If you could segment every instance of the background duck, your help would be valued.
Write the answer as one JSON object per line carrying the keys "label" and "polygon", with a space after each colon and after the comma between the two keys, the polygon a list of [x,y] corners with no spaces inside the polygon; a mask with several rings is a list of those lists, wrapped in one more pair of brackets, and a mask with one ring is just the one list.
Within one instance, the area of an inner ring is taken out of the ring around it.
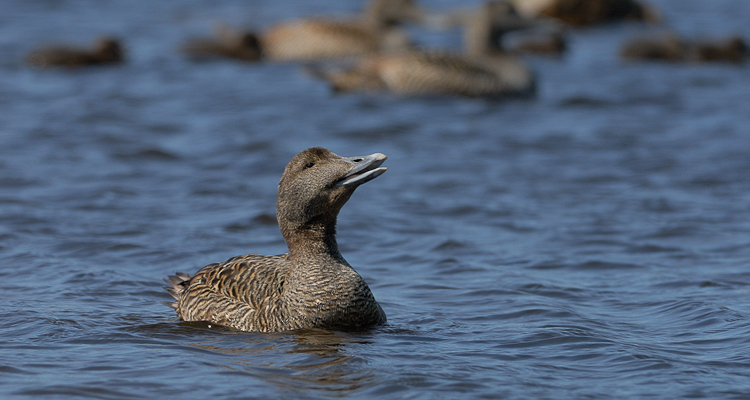
{"label": "background duck", "polygon": [[620,50],[620,56],[625,59],[640,60],[658,60],[674,62],[682,61],[686,61],[687,57],[687,44],[678,36],[671,33],[652,36],[642,36],[631,39],[622,46]]}
{"label": "background duck", "polygon": [[289,249],[289,253],[277,256],[247,255],[235,257],[225,262],[205,266],[193,276],[180,272],[164,281],[170,284],[168,291],[177,301],[167,304],[177,311],[180,318],[187,321],[206,321],[245,331],[274,332],[306,328],[334,329],[338,330],[361,329],[386,322],[386,316],[363,279],[346,261],[339,252],[335,235],[338,213],[358,186],[375,178],[385,172],[386,168],[380,166],[386,159],[385,155],[378,153],[363,157],[341,157],[324,148],[314,147],[305,150],[295,156],[286,167],[279,183],[277,202],[277,217],[280,229]]}
{"label": "background duck", "polygon": [[262,51],[260,41],[255,33],[248,31],[241,31],[233,29],[225,25],[221,24],[214,29],[214,38],[209,38],[191,39],[182,47],[182,51],[187,54],[190,58],[198,60],[213,58],[231,58],[246,61],[257,61],[261,59],[262,55]]}
{"label": "background duck", "polygon": [[699,62],[722,62],[741,63],[747,60],[749,54],[747,45],[744,39],[738,36],[732,36],[728,38],[710,41],[703,41],[695,43],[695,60]]}
{"label": "background duck", "polygon": [[325,60],[366,55],[380,52],[401,51],[412,47],[411,41],[398,25],[405,21],[418,21],[421,17],[421,11],[412,0],[373,0],[368,6],[361,20],[341,21],[318,19],[301,19],[276,25],[260,35],[248,30],[236,30],[223,25],[217,27],[212,38],[192,39],[183,46],[182,51],[194,59],[204,59],[217,57],[238,59],[246,61],[258,61],[262,59],[273,61],[304,61]]}
{"label": "background duck", "polygon": [[[567,26],[553,19],[522,15],[512,3],[506,0],[483,5],[478,11],[476,7],[468,8],[457,8],[441,14],[427,15],[425,25],[442,30],[446,30],[457,26],[464,29],[465,48],[470,49],[478,44],[484,47],[477,49],[476,53],[485,53],[487,46],[496,51],[498,43],[510,53],[535,54],[541,54],[559,56],[568,48],[564,32]],[[477,23],[478,14],[497,19],[487,24]],[[512,37],[508,47],[504,38],[505,34],[512,31],[522,31]],[[487,26],[494,26],[496,30],[493,37],[486,32]],[[474,37],[489,38],[490,45],[486,45],[484,39],[478,39]]]}
{"label": "background duck", "polygon": [[634,60],[656,60],[672,62],[719,62],[740,63],[745,61],[748,56],[748,48],[744,40],[738,36],[733,36],[723,39],[705,40],[695,41],[684,39],[673,33],[665,33],[654,35],[642,36],[631,39],[621,47],[620,54],[622,58]]}
{"label": "background duck", "polygon": [[360,19],[348,21],[340,21],[320,19],[302,19],[279,24],[272,27],[261,37],[262,47],[265,55],[271,60],[284,61],[296,61],[330,59],[367,55],[379,52],[398,51],[409,48],[412,44],[398,25],[405,22],[419,22],[422,17],[422,10],[411,0],[371,0]]}
{"label": "background duck", "polygon": [[92,49],[86,49],[64,46],[49,46],[40,48],[32,51],[27,58],[27,62],[34,68],[41,69],[47,66],[78,66],[120,63],[124,61],[123,50],[119,40],[109,37],[104,37],[96,41]]}
{"label": "background duck", "polygon": [[384,54],[362,60],[356,67],[343,71],[312,71],[315,75],[328,81],[335,91],[368,91],[387,90],[395,93],[409,95],[460,95],[474,97],[492,97],[525,96],[533,94],[535,90],[535,78],[533,72],[519,59],[505,53],[500,44],[502,35],[509,31],[527,26],[527,22],[517,15],[510,4],[504,1],[487,2],[465,25],[464,35],[465,56],[438,52],[415,51],[398,54]]}
{"label": "background duck", "polygon": [[635,20],[649,22],[657,22],[661,19],[658,10],[649,5],[646,5],[635,0],[511,0],[520,12],[527,17],[536,17],[543,16],[555,18],[576,26],[584,26],[624,20]]}

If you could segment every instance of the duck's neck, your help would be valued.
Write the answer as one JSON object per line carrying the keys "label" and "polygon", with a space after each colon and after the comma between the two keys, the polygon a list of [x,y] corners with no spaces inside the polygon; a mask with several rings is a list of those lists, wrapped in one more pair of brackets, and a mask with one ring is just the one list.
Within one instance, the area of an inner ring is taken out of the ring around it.
{"label": "duck's neck", "polygon": [[466,25],[464,35],[464,41],[466,52],[469,56],[485,56],[494,53],[503,52],[500,43],[501,38],[505,31],[491,23],[486,16],[481,15]]}
{"label": "duck's neck", "polygon": [[329,221],[323,220],[311,222],[288,232],[284,232],[284,237],[289,249],[290,259],[294,265],[301,265],[313,263],[320,265],[330,265],[339,264],[348,265],[339,251],[336,239],[336,219]]}

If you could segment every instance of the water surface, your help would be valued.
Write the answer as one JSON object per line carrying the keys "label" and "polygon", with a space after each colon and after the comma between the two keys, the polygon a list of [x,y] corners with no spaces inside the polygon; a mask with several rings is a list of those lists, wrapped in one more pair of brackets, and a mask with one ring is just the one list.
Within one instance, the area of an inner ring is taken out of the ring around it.
{"label": "water surface", "polygon": [[[280,20],[308,14],[357,12],[360,2],[296,1],[152,3],[139,0],[89,2],[8,0],[0,20],[0,397],[183,398],[550,398],[747,398],[750,394],[750,72],[747,66],[712,66],[621,63],[617,58],[619,43],[645,27],[627,24],[571,32],[571,52],[561,60],[529,58],[541,81],[537,100],[500,102],[454,98],[414,99],[382,95],[337,96],[292,65],[189,62],[174,50],[186,37],[207,34],[216,20],[262,28]],[[318,144],[345,156],[384,152],[389,172],[358,189],[338,219],[342,254],[364,276],[389,317],[389,325],[358,333],[313,331],[253,335],[181,320],[159,302],[171,300],[160,279],[178,270],[187,272],[244,253],[278,254],[286,251],[274,218],[276,186],[285,164],[300,150]],[[671,27],[686,36],[750,35],[750,3],[742,0],[656,0]],[[36,71],[20,62],[30,48],[51,41],[85,44],[101,31],[125,38],[130,62],[114,68]],[[459,46],[457,32],[415,34],[426,46]],[[445,10],[451,2],[435,0],[424,5]]]}

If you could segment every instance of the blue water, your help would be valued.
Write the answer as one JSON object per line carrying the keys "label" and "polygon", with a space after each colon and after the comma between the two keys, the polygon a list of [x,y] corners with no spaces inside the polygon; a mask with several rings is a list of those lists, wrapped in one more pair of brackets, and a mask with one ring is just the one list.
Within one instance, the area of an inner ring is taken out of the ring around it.
{"label": "blue water", "polygon": [[[613,398],[750,398],[750,67],[621,63],[616,56],[620,43],[647,28],[628,24],[570,31],[570,52],[563,59],[528,58],[541,80],[537,99],[501,102],[455,98],[404,98],[385,95],[336,96],[293,64],[191,63],[175,50],[188,37],[208,34],[215,21],[260,28],[299,15],[356,13],[360,1],[298,0],[244,2],[50,1],[5,0],[0,23],[0,398],[362,398],[385,399],[487,398],[552,399]],[[176,271],[194,272],[204,265],[247,253],[276,254],[286,251],[274,218],[276,185],[286,163],[300,150],[318,144],[345,156],[385,152],[389,172],[358,189],[339,217],[339,242],[343,255],[363,275],[386,312],[390,324],[362,333],[312,331],[254,335],[180,320],[160,302],[170,300],[160,280]],[[738,33],[750,38],[750,2],[743,0],[654,0],[673,29],[688,37],[714,37]],[[109,68],[36,71],[21,61],[33,47],[50,42],[86,44],[98,33],[117,34],[127,42],[128,64]],[[458,32],[415,32],[416,39],[429,46],[459,46]],[[450,1],[423,1],[424,6],[444,11]]]}

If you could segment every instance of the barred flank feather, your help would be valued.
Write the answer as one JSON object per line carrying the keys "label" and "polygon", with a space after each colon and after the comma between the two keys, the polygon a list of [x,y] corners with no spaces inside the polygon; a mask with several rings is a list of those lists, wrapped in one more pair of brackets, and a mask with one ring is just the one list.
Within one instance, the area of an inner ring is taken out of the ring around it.
{"label": "barred flank feather", "polygon": [[162,303],[176,310],[179,314],[179,301],[184,291],[192,276],[186,273],[180,272],[176,272],[176,274],[172,276],[167,277],[164,281],[171,286],[165,288],[170,295],[178,301],[172,302],[164,302]]}

